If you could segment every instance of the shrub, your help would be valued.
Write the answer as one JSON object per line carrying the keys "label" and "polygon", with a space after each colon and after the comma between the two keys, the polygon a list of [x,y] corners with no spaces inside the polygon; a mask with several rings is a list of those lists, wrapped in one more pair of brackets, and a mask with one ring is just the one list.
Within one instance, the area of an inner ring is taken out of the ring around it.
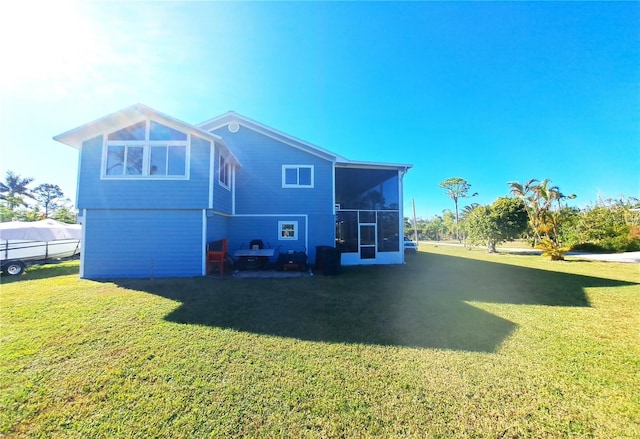
{"label": "shrub", "polygon": [[634,251],[640,251],[640,239],[630,234],[626,236],[622,235],[604,238],[596,243],[592,242],[585,242],[572,245],[570,250],[577,251],[600,253],[614,253]]}
{"label": "shrub", "polygon": [[535,248],[542,250],[542,256],[549,256],[551,260],[556,261],[560,260],[564,260],[564,256],[569,249],[561,246],[550,238],[546,237],[536,245]]}
{"label": "shrub", "polygon": [[570,250],[575,251],[595,253],[606,253],[608,249],[606,249],[600,245],[589,242],[585,243],[581,243],[575,244],[571,246]]}

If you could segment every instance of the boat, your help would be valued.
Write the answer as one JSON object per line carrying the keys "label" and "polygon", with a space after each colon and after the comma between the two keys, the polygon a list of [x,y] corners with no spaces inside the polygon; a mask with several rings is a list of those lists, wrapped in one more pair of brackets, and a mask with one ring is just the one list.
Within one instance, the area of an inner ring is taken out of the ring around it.
{"label": "boat", "polygon": [[67,224],[49,219],[32,222],[21,222],[17,221],[0,223],[0,268],[3,274],[13,276],[22,274],[27,265],[47,263],[79,256],[81,248],[82,226],[75,224]]}

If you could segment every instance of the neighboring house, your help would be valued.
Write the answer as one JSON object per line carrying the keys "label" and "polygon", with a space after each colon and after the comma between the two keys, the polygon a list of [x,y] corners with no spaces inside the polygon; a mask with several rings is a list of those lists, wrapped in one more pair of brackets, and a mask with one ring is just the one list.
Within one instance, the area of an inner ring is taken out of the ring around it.
{"label": "neighboring house", "polygon": [[83,246],[80,276],[91,279],[110,278],[197,276],[206,274],[205,254],[207,242],[227,237],[230,254],[258,238],[283,252],[305,250],[313,264],[317,245],[337,246],[342,250],[342,265],[404,263],[402,178],[411,165],[351,161],[333,153],[273,129],[231,111],[198,125],[191,125],[137,103],[127,108],[54,137],[58,141],[80,150],[77,202],[83,228]]}

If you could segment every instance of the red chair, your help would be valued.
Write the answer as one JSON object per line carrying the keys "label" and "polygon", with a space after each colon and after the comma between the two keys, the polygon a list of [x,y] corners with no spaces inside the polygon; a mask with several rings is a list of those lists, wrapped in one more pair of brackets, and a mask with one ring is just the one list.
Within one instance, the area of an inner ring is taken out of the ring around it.
{"label": "red chair", "polygon": [[217,241],[211,242],[207,245],[207,256],[206,258],[207,274],[210,274],[212,266],[218,265],[220,275],[224,275],[224,267],[228,252],[228,240],[225,238]]}

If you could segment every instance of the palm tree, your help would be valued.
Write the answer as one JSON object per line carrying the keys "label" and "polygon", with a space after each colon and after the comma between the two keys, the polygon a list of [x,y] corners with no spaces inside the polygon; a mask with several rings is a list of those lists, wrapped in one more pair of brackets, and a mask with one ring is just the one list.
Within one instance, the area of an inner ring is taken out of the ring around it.
{"label": "palm tree", "polygon": [[463,220],[467,218],[475,208],[479,207],[481,205],[478,203],[471,203],[471,204],[464,207],[462,212],[462,216]]}
{"label": "palm tree", "polygon": [[537,218],[538,206],[532,192],[532,188],[539,181],[536,179],[531,179],[523,184],[513,181],[508,183],[511,189],[510,190],[511,194],[518,198],[522,199],[527,207],[527,212],[531,226],[534,230],[534,234],[536,233],[534,225],[537,223]]}
{"label": "palm tree", "polygon": [[0,198],[6,201],[11,210],[20,205],[25,205],[23,197],[33,198],[28,185],[35,179],[31,178],[24,178],[19,175],[14,173],[11,171],[7,171],[4,183],[0,182]]}
{"label": "palm tree", "polygon": [[[523,200],[527,208],[527,212],[534,235],[534,240],[537,248],[543,249],[546,254],[550,255],[552,259],[563,259],[565,250],[561,248],[558,235],[560,216],[561,200],[575,198],[575,195],[567,196],[561,193],[557,186],[551,186],[551,180],[547,179],[540,181],[535,179],[531,179],[523,184],[516,182],[508,182],[511,188],[510,191],[513,195]],[[558,207],[554,212],[554,203],[557,203]]]}
{"label": "palm tree", "polygon": [[[455,210],[456,238],[460,242],[459,225],[459,215],[458,202],[460,198],[468,198],[468,192],[471,186],[465,179],[459,177],[455,177],[444,180],[438,185],[445,190],[448,197],[454,201]],[[479,193],[474,193],[471,197],[477,196]]]}

